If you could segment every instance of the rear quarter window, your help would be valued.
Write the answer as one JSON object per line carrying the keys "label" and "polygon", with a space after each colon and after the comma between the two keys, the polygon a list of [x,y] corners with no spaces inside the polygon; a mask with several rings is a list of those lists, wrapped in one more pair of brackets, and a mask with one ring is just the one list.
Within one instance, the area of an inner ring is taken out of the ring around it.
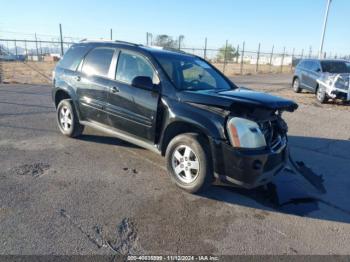
{"label": "rear quarter window", "polygon": [[308,62],[304,60],[302,60],[298,63],[297,67],[298,69],[302,69],[306,68],[306,63]]}
{"label": "rear quarter window", "polygon": [[82,72],[88,75],[92,75],[104,77],[108,77],[110,67],[113,57],[115,50],[111,48],[106,48],[98,47],[89,52],[89,53],[85,58],[84,63],[82,68]]}
{"label": "rear quarter window", "polygon": [[84,45],[73,45],[73,46],[69,48],[65,55],[64,55],[62,59],[58,64],[59,67],[70,70],[75,71],[77,68],[80,62],[87,52],[88,52],[89,48],[88,46]]}

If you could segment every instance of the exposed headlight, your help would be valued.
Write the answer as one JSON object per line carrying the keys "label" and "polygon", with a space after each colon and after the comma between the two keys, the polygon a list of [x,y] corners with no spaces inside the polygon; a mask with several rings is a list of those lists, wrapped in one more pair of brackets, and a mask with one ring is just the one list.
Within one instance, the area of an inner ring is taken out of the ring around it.
{"label": "exposed headlight", "polygon": [[228,120],[227,125],[227,130],[230,142],[233,147],[242,148],[260,148],[266,146],[266,140],[257,123],[243,118],[233,117]]}

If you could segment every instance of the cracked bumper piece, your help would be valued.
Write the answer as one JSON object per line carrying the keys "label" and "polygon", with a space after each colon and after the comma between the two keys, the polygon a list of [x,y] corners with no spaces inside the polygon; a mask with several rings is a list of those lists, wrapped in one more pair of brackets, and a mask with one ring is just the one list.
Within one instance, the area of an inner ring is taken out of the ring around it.
{"label": "cracked bumper piece", "polygon": [[216,153],[213,154],[214,158],[214,168],[215,176],[224,182],[228,182],[241,187],[249,189],[263,185],[271,181],[272,178],[280,173],[284,169],[288,159],[287,144],[282,145],[277,151],[265,150],[238,150],[223,142],[215,142],[211,144]]}

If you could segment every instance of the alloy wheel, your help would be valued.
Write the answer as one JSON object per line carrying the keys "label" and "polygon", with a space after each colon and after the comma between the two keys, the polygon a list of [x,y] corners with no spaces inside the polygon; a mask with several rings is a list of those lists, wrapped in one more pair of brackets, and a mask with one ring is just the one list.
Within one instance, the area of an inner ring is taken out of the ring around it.
{"label": "alloy wheel", "polygon": [[296,78],[293,83],[293,89],[296,91],[300,90],[299,89],[299,80]]}
{"label": "alloy wheel", "polygon": [[63,130],[65,131],[69,131],[72,127],[73,120],[72,116],[72,112],[71,111],[67,106],[63,106],[60,111],[60,116],[59,114],[60,119],[60,123]]}
{"label": "alloy wheel", "polygon": [[172,155],[172,167],[174,172],[179,180],[183,182],[188,184],[193,182],[194,181],[195,181],[199,174],[200,167],[200,163],[198,158],[194,151],[188,146],[186,145],[179,145],[174,151]]}

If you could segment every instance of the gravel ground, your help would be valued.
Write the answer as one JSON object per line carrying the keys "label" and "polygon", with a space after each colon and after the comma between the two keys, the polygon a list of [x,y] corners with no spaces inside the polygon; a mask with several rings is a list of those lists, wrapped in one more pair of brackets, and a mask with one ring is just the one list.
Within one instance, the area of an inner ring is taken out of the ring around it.
{"label": "gravel ground", "polygon": [[291,151],[294,159],[301,161],[316,174],[323,175],[326,194],[320,194],[302,177],[286,171],[274,180],[271,186],[250,191],[216,186],[201,195],[191,195],[183,192],[172,184],[165,170],[164,160],[153,153],[89,129],[78,139],[71,139],[61,136],[55,123],[55,111],[50,99],[50,87],[30,85],[0,85],[0,254],[179,254],[196,255],[211,254],[350,254],[350,170],[350,121],[349,106],[337,104],[317,105],[312,94],[293,94],[290,88],[290,75],[260,75],[233,78],[241,85],[295,99],[301,105],[297,112],[284,114],[290,128]]}

